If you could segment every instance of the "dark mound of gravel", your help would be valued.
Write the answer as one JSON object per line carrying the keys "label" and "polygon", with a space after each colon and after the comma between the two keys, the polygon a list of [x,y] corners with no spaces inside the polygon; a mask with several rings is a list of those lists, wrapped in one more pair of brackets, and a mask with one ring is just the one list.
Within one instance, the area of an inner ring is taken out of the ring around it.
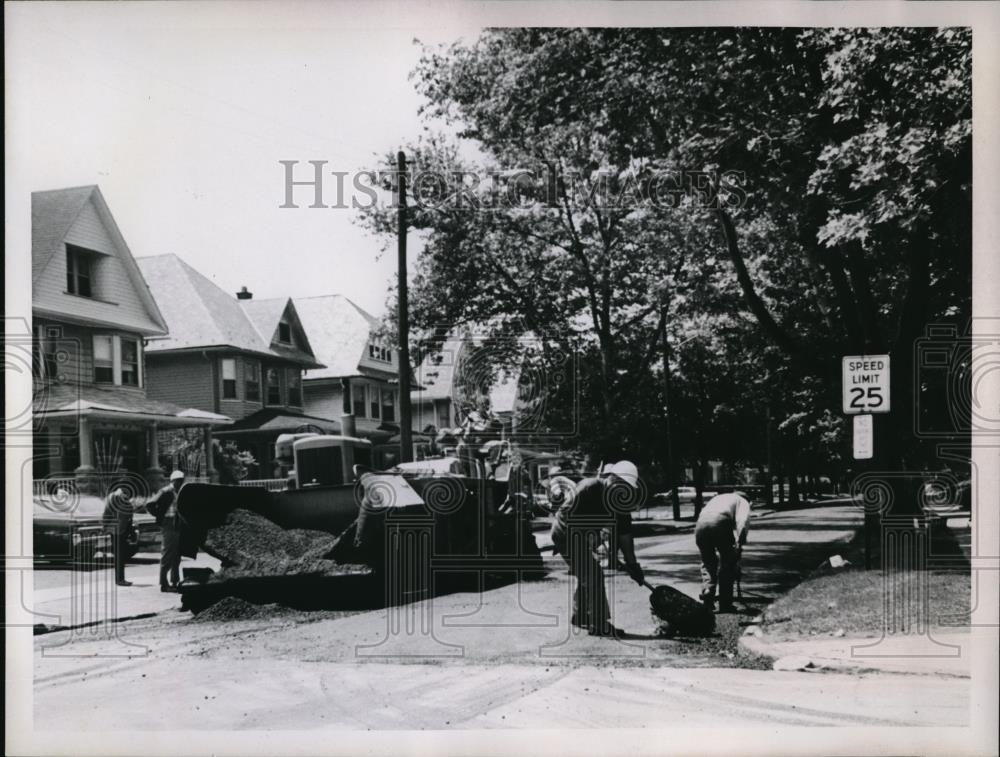
{"label": "dark mound of gravel", "polygon": [[269,618],[277,616],[293,614],[294,611],[276,604],[262,605],[257,605],[240,598],[230,596],[223,599],[195,615],[193,620],[200,622],[246,620],[251,620]]}
{"label": "dark mound of gravel", "polygon": [[[287,530],[268,519],[249,510],[235,509],[227,513],[223,524],[209,529],[204,540],[204,550],[219,559],[224,567],[237,566],[248,568],[259,562],[266,563],[260,567],[266,567],[273,563],[288,565],[294,563],[310,563],[321,559],[329,554],[337,543],[337,537],[326,532],[297,529]],[[279,573],[287,573],[287,569]]]}

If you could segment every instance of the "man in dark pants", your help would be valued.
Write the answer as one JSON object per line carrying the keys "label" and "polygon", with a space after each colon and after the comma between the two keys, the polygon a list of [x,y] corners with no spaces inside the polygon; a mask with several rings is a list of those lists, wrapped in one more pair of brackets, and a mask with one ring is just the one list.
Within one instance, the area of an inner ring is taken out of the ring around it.
{"label": "man in dark pants", "polygon": [[160,591],[165,592],[177,591],[177,587],[180,582],[179,568],[180,560],[180,520],[177,510],[177,496],[184,483],[184,473],[178,469],[171,473],[169,485],[163,487],[147,505],[147,509],[156,519],[161,528],[162,536],[160,571]]}
{"label": "man in dark pants", "polygon": [[565,497],[555,514],[551,535],[555,549],[563,556],[577,582],[571,623],[599,636],[620,636],[622,632],[611,624],[608,600],[605,592],[603,571],[594,551],[602,544],[602,529],[614,526],[618,546],[622,550],[629,575],[640,585],[644,582],[644,574],[636,558],[631,530],[631,514],[627,508],[613,506],[620,499],[609,494],[614,486],[626,485],[635,491],[638,487],[638,471],[632,462],[622,461],[612,466],[607,476],[585,479],[577,484],[573,493]]}
{"label": "man in dark pants", "polygon": [[132,528],[134,510],[131,496],[123,486],[114,485],[107,497],[102,519],[105,530],[111,535],[112,539],[116,585],[123,587],[131,586],[132,582],[126,580],[124,571],[128,546],[128,538]]}
{"label": "man in dark pants", "polygon": [[695,538],[702,560],[702,586],[701,599],[707,605],[714,606],[717,586],[719,593],[719,612],[734,612],[733,591],[737,575],[741,549],[746,542],[751,508],[748,500],[739,492],[714,496],[702,509],[695,527]]}

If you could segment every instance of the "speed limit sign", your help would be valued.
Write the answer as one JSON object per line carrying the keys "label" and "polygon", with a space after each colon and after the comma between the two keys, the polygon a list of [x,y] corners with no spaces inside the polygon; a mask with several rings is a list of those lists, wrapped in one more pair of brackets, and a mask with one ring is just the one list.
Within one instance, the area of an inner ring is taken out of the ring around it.
{"label": "speed limit sign", "polygon": [[843,413],[848,414],[871,413],[885,413],[890,411],[890,361],[888,355],[862,355],[860,356],[844,356],[842,362],[843,390]]}

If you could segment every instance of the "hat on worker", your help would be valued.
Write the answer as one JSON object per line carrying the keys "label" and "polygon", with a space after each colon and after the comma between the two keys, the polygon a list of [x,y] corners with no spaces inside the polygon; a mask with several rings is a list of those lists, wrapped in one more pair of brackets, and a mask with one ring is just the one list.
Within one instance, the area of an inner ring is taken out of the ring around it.
{"label": "hat on worker", "polygon": [[611,466],[607,473],[623,480],[633,488],[638,488],[639,475],[637,467],[630,461],[626,460],[622,460]]}
{"label": "hat on worker", "polygon": [[186,474],[180,470],[175,470],[170,474],[169,479],[171,482],[175,480],[184,479]]}

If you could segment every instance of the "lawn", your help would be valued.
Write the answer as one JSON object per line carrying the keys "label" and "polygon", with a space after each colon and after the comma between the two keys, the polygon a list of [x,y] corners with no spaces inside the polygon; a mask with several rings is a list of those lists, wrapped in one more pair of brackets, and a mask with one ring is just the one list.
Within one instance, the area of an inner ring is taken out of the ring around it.
{"label": "lawn", "polygon": [[[919,632],[918,624],[926,623],[933,627],[953,627],[967,624],[970,612],[971,584],[969,569],[909,571],[896,571],[886,576],[881,569],[864,571],[863,541],[860,532],[842,553],[851,564],[838,570],[825,565],[767,608],[763,616],[763,629],[770,637],[791,639],[807,635],[879,635],[884,627],[887,607],[895,608],[899,620],[890,631],[905,633]],[[880,564],[880,558],[876,557],[875,564]]]}

